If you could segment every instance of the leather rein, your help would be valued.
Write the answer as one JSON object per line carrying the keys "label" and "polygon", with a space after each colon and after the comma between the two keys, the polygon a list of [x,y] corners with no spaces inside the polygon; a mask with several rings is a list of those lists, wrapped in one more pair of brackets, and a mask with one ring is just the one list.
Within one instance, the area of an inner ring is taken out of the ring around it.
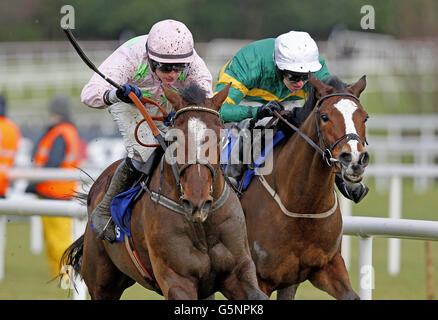
{"label": "leather rein", "polygon": [[[297,133],[312,147],[319,153],[330,167],[334,164],[339,164],[340,161],[332,156],[332,151],[341,141],[345,140],[344,144],[351,140],[356,140],[362,144],[363,144],[359,136],[355,134],[346,134],[339,138],[332,144],[326,141],[320,130],[320,116],[319,109],[322,102],[328,98],[336,96],[343,96],[350,97],[360,102],[359,98],[352,94],[348,93],[335,93],[324,96],[318,100],[315,106],[316,109],[315,116],[318,138],[324,149],[319,146],[310,138],[297,127],[289,122],[281,115],[276,111],[274,111],[274,115]],[[283,213],[289,217],[298,218],[306,218],[319,219],[329,217],[335,212],[338,205],[338,201],[336,191],[334,191],[334,198],[335,196],[334,205],[329,210],[319,213],[297,213],[289,211],[282,202],[278,194],[268,183],[263,175],[259,175],[259,180],[263,186],[277,203]]]}
{"label": "leather rein", "polygon": [[[326,141],[324,137],[321,132],[320,125],[320,114],[319,109],[323,101],[331,97],[340,96],[344,96],[352,98],[360,103],[359,98],[352,94],[348,93],[332,93],[334,94],[329,94],[322,97],[318,100],[315,106],[315,116],[317,132],[318,138],[320,142],[324,149],[317,145],[313,140],[303,133],[300,129],[289,122],[281,115],[276,111],[274,111],[274,115],[297,133],[306,140],[306,142],[316,150],[323,158],[330,167],[334,164],[338,164],[340,161],[332,156],[332,152],[339,143],[344,140],[344,144],[351,140],[356,140],[364,145],[360,138],[357,134],[350,133],[344,135],[338,139],[332,144]],[[368,144],[367,143],[366,138],[364,143]]]}

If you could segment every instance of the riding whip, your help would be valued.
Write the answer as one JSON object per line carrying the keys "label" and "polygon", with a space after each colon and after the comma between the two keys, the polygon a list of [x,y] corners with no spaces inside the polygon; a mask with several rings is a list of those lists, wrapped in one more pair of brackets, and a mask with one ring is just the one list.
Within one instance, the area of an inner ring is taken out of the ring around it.
{"label": "riding whip", "polygon": [[[142,114],[145,120],[151,129],[155,137],[158,141],[162,148],[165,150],[167,149],[164,139],[161,135],[153,120],[162,120],[164,117],[151,117],[143,105],[135,94],[131,91],[128,95]],[[69,28],[63,28],[70,42],[80,57],[85,63],[86,65],[100,76],[106,81],[118,89],[124,90],[122,86],[118,84],[98,70],[98,68],[91,62],[83,51],[80,47]],[[146,102],[151,103],[157,106],[166,118],[168,115],[164,108],[155,101],[144,97],[142,97],[142,102]]]}
{"label": "riding whip", "polygon": [[[148,98],[142,97],[142,102],[148,102],[153,104],[157,106],[163,114],[164,117],[151,117],[144,106],[140,101],[136,95],[131,91],[128,95],[133,102],[139,110],[152,131],[155,138],[164,151],[167,151],[167,146],[163,137],[153,121],[154,120],[163,120],[168,117],[168,114],[160,104],[153,100]],[[63,28],[70,42],[78,54],[85,63],[95,72],[105,80],[112,85],[118,89],[124,89],[121,86],[109,78],[99,71],[96,67],[88,58],[80,47],[69,28]],[[179,178],[178,169],[175,163],[170,166],[178,184],[179,182]],[[141,145],[141,143],[137,137],[137,131],[142,120],[137,126],[135,130],[135,134],[136,138]]]}

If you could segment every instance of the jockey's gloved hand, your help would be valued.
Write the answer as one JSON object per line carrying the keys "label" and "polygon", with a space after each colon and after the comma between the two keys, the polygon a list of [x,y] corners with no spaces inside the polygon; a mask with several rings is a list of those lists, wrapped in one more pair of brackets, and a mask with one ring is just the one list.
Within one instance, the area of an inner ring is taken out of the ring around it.
{"label": "jockey's gloved hand", "polygon": [[169,126],[171,123],[176,113],[176,112],[177,111],[173,110],[169,112],[168,116],[163,123],[165,126]]}
{"label": "jockey's gloved hand", "polygon": [[121,88],[119,89],[109,90],[104,93],[103,99],[105,103],[105,104],[110,105],[117,102],[133,103],[130,97],[128,96],[131,91],[137,96],[140,101],[143,96],[143,94],[141,90],[136,86],[132,84],[123,84]]}
{"label": "jockey's gloved hand", "polygon": [[132,101],[130,97],[128,95],[132,90],[139,100],[143,97],[143,94],[140,89],[136,86],[132,84],[124,84],[123,83],[122,88],[116,90],[116,96],[122,101],[128,103],[132,103]]}
{"label": "jockey's gloved hand", "polygon": [[266,117],[271,117],[274,115],[274,111],[280,112],[285,109],[284,108],[278,101],[272,100],[274,101],[270,101],[263,105],[257,108],[257,120],[259,120]]}

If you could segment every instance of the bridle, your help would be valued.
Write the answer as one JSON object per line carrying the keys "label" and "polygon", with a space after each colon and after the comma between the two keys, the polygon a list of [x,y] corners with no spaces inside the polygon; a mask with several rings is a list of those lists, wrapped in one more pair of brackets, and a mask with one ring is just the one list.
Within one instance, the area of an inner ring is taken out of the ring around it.
{"label": "bridle", "polygon": [[[172,167],[175,178],[180,195],[179,196],[180,200],[184,198],[184,191],[183,187],[181,183],[181,178],[184,173],[190,166],[195,165],[201,165],[206,167],[210,171],[212,179],[212,182],[210,190],[210,197],[213,193],[215,180],[216,180],[218,170],[221,165],[217,165],[215,169],[208,161],[201,161],[197,158],[195,162],[191,162],[185,163],[182,167],[178,168],[176,164],[172,165]],[[204,107],[198,106],[189,106],[182,108],[176,112],[171,121],[172,127],[176,120],[181,114],[192,111],[201,112],[207,112],[216,115],[221,120],[221,116],[218,111]]]}
{"label": "bridle", "polygon": [[[318,100],[315,106],[315,118],[318,137],[320,143],[324,149],[323,149],[298,128],[289,122],[276,111],[274,111],[274,115],[295,131],[309,143],[317,152],[321,154],[327,165],[331,167],[335,164],[339,166],[340,161],[332,156],[332,151],[341,141],[345,140],[344,144],[351,140],[356,140],[363,145],[363,144],[359,136],[355,134],[346,134],[339,138],[332,144],[327,142],[320,129],[320,124],[321,118],[319,110],[321,104],[325,99],[336,96],[343,96],[350,97],[359,102],[359,98],[349,93],[335,93],[324,96]],[[324,212],[308,214],[309,213],[298,213],[289,211],[283,204],[280,197],[275,189],[272,188],[266,180],[263,175],[258,175],[259,179],[261,183],[277,203],[283,213],[287,216],[297,218],[310,218],[317,219],[326,218],[332,215],[336,210],[338,206],[338,203],[336,191],[334,191],[334,205],[328,210]]]}
{"label": "bridle", "polygon": [[[212,182],[210,190],[210,196],[212,197],[216,176],[218,176],[217,171],[222,166],[218,165],[215,169],[211,164],[206,161],[201,161],[198,159],[194,162],[185,163],[181,168],[177,166],[176,161],[170,164],[176,181],[179,194],[179,202],[175,201],[163,195],[162,194],[162,188],[164,180],[164,163],[165,155],[161,158],[160,173],[160,178],[158,192],[149,190],[145,181],[141,183],[142,187],[149,195],[152,201],[178,214],[184,215],[189,220],[185,207],[181,203],[184,199],[184,190],[181,183],[181,178],[187,168],[195,164],[203,165],[208,168],[212,176]],[[227,201],[230,194],[230,189],[227,183],[225,183],[221,192],[217,199],[213,200],[209,208],[209,212],[214,212],[223,206]],[[182,114],[189,111],[206,112],[214,114],[220,119],[220,113],[214,110],[208,108],[196,106],[188,106],[177,111],[170,120],[171,126],[174,127],[175,120]]]}
{"label": "bridle", "polygon": [[[332,158],[332,152],[337,145],[342,141],[345,140],[343,144],[344,146],[349,141],[353,140],[357,141],[364,146],[364,144],[361,139],[358,135],[353,133],[349,133],[344,135],[338,139],[332,144],[327,141],[321,132],[320,128],[320,124],[321,118],[319,109],[323,101],[330,97],[341,96],[346,96],[352,98],[360,103],[359,98],[352,94],[348,93],[332,93],[334,94],[329,94],[322,97],[318,100],[315,106],[315,118],[316,122],[317,134],[322,146],[325,148],[323,157],[326,162],[330,166],[334,163],[339,163],[339,160]],[[365,143],[367,144],[366,138]]]}
{"label": "bridle", "polygon": [[[323,149],[319,146],[311,139],[300,130],[300,129],[289,122],[276,111],[274,111],[274,115],[281,120],[306,140],[317,152],[321,154],[323,158],[330,167],[334,164],[339,164],[339,160],[333,157],[332,152],[339,143],[344,140],[343,146],[349,141],[355,140],[364,145],[360,137],[356,134],[350,133],[344,135],[338,139],[332,144],[327,141],[321,131],[320,126],[321,117],[319,109],[323,101],[331,97],[340,96],[344,96],[352,98],[360,103],[359,97],[349,93],[334,93],[323,96],[319,99],[315,105],[315,116],[316,126],[318,138]],[[368,144],[365,138],[365,143]]]}

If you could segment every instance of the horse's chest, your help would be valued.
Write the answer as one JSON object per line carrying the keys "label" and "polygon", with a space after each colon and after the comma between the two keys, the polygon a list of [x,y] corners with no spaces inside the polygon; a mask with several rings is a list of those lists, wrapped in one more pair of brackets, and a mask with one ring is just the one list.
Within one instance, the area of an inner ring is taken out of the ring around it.
{"label": "horse's chest", "polygon": [[232,269],[235,262],[234,257],[230,251],[220,241],[210,248],[209,252],[209,256],[211,263],[212,269],[218,272],[223,272],[228,271]]}

